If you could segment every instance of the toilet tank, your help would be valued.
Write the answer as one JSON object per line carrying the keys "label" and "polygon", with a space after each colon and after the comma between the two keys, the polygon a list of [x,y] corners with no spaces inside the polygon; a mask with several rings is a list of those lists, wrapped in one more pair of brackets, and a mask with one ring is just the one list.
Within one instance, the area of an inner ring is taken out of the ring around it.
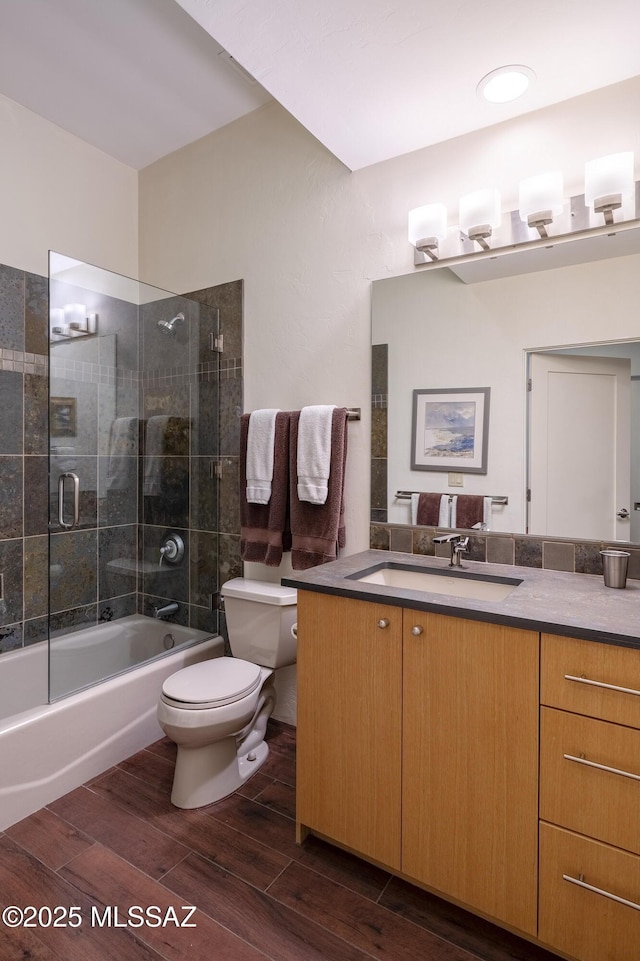
{"label": "toilet tank", "polygon": [[282,586],[278,584],[241,578],[235,578],[225,583],[221,589],[226,616],[230,645],[233,655],[264,667],[277,668],[296,663],[296,640],[292,633],[292,628],[296,621],[297,611],[296,605],[297,593],[295,589]]}

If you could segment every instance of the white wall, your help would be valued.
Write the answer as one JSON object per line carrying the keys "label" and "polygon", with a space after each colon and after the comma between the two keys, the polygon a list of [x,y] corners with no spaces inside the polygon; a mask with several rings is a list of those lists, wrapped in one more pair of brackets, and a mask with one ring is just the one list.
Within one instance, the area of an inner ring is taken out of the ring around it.
{"label": "white wall", "polygon": [[582,193],[583,161],[628,148],[640,159],[640,81],[636,79],[468,136],[351,173],[274,102],[140,172],[140,273],[144,280],[179,291],[245,278],[245,409],[272,405],[287,409],[313,403],[333,403],[363,407],[363,422],[350,425],[350,447],[346,489],[348,553],[367,547],[369,513],[370,281],[413,271],[411,251],[406,238],[407,209],[438,199],[455,211],[460,194],[482,186],[499,185],[506,208],[517,207],[518,179],[558,166],[564,171],[567,193]]}
{"label": "white wall", "polygon": [[133,276],[138,273],[137,171],[124,165],[7,98],[0,97],[0,262],[16,268],[46,276],[48,269],[48,250],[52,249]]}

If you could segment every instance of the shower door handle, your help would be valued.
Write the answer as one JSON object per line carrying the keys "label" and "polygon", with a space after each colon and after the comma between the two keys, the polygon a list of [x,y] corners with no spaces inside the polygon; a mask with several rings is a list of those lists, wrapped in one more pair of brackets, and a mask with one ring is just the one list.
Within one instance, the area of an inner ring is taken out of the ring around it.
{"label": "shower door handle", "polygon": [[[77,474],[69,471],[61,474],[58,481],[58,522],[61,527],[65,529],[70,529],[76,526],[79,520],[79,503],[80,483]],[[73,483],[73,519],[71,523],[64,522],[64,503],[65,481],[69,477]]]}

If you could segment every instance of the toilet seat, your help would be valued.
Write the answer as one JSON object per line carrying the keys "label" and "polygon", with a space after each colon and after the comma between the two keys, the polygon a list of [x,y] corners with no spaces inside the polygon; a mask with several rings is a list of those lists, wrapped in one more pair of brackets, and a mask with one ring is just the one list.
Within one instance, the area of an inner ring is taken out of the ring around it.
{"label": "toilet seat", "polygon": [[180,670],[165,680],[162,687],[162,699],[165,703],[182,709],[203,710],[222,706],[236,702],[248,696],[258,688],[262,681],[262,672],[259,666],[239,658],[221,657],[189,666]]}

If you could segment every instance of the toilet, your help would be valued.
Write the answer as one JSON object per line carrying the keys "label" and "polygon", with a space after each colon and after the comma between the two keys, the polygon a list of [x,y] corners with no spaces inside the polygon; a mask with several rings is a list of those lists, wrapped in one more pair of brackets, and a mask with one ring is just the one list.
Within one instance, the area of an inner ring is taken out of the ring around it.
{"label": "toilet", "polygon": [[232,793],[261,767],[269,754],[265,736],[267,722],[275,705],[276,695],[273,683],[275,669],[296,663],[296,590],[276,584],[236,577],[223,585],[222,591],[232,657],[218,657],[183,668],[164,681],[158,709],[158,720],[163,731],[178,747],[171,799],[175,806],[186,809],[197,808],[217,801]]}

